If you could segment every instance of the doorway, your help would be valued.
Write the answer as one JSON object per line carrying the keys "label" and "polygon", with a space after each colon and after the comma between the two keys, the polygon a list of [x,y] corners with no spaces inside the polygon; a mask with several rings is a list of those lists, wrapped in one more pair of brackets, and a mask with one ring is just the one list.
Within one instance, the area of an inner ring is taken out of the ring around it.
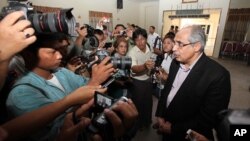
{"label": "doorway", "polygon": [[207,56],[211,56],[213,55],[214,47],[216,39],[219,23],[221,13],[221,9],[203,9],[202,12],[209,16],[202,17],[202,16],[178,16],[174,16],[172,15],[176,15],[176,10],[168,11],[164,11],[163,14],[163,20],[162,37],[167,33],[168,33],[171,26],[171,25],[178,26],[180,30],[184,26],[188,25],[195,24],[201,25],[204,30],[207,37],[207,42],[205,48],[205,52]]}

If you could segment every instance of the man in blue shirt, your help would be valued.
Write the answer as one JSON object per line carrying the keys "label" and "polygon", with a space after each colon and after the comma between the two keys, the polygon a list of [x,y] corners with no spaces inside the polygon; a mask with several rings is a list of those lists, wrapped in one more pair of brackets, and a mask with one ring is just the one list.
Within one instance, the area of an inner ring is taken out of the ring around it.
{"label": "man in blue shirt", "polygon": [[[26,49],[22,53],[25,61],[26,67],[30,71],[23,77],[18,80],[14,85],[9,95],[6,104],[11,116],[16,117],[39,108],[57,101],[72,93],[79,88],[86,85],[94,86],[98,86],[110,76],[113,72],[112,64],[105,64],[108,62],[108,58],[104,59],[102,63],[93,66],[92,76],[91,79],[76,75],[72,72],[64,68],[59,68],[62,58],[61,51],[67,47],[69,43],[66,36],[60,33],[54,34],[42,34],[37,36],[37,41],[31,45]],[[40,130],[41,131],[31,137],[36,140],[54,140],[63,122],[66,113],[58,117],[51,123],[45,128]]]}

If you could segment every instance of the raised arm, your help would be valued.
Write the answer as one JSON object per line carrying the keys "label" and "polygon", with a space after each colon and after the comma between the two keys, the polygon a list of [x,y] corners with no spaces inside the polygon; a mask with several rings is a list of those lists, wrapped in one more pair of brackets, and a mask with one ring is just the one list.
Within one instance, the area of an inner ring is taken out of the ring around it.
{"label": "raised arm", "polygon": [[58,101],[45,106],[31,112],[27,113],[8,122],[1,126],[8,132],[8,140],[14,140],[18,138],[23,137],[32,133],[40,129],[52,121],[58,116],[64,112],[69,108],[72,106],[85,103],[89,101],[93,96],[95,91],[105,92],[105,89],[103,89],[99,86],[85,86],[79,88],[67,96],[62,99]]}
{"label": "raised arm", "polygon": [[4,84],[8,69],[9,62],[14,55],[22,50],[30,44],[34,42],[36,39],[36,37],[32,35],[34,34],[34,29],[30,27],[31,23],[27,20],[19,20],[24,14],[23,12],[19,11],[10,14],[0,21],[0,73],[0,88],[2,88],[3,84]]}

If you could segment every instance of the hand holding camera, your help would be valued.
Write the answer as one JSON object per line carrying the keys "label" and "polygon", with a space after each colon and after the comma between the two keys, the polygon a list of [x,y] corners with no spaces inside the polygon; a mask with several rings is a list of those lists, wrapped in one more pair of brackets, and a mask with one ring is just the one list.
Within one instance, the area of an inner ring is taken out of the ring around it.
{"label": "hand holding camera", "polygon": [[85,38],[87,36],[88,32],[87,33],[87,28],[82,27],[77,29],[76,28],[77,34],[78,32],[79,37]]}
{"label": "hand holding camera", "polygon": [[150,70],[154,68],[155,64],[156,63],[152,60],[150,59],[146,61],[145,64],[146,69]]}
{"label": "hand holding camera", "polygon": [[104,46],[105,49],[111,48],[112,46],[112,42],[106,42]]}
{"label": "hand holding camera", "polygon": [[[138,113],[134,105],[131,100],[126,98],[127,97],[122,97],[117,100],[112,99],[112,98],[105,95],[99,94],[101,93],[96,93],[95,96],[95,105],[104,109],[106,109],[102,112],[92,120],[91,124],[88,128],[90,132],[94,133],[98,133],[104,136],[110,135],[109,138],[122,136],[126,131],[132,127],[138,115]],[[108,128],[111,129],[113,128],[113,130],[104,130]]]}
{"label": "hand holding camera", "polygon": [[69,95],[68,95],[62,100],[66,103],[69,103],[73,105],[76,105],[85,103],[92,99],[96,91],[101,92],[99,93],[103,93],[107,90],[105,89],[104,89],[100,86],[93,86],[85,85],[87,86],[83,86],[77,89]]}
{"label": "hand holding camera", "polygon": [[89,83],[89,84],[94,85],[99,85],[106,80],[112,75],[115,70],[112,63],[109,63],[110,57],[106,57],[98,64],[94,64],[92,67],[92,74],[91,79]]}
{"label": "hand holding camera", "polygon": [[157,79],[166,81],[168,77],[168,74],[163,68],[159,68],[157,72],[156,70],[156,77]]}
{"label": "hand holding camera", "polygon": [[98,50],[87,57],[83,57],[87,59],[88,69],[91,68],[92,70],[92,78],[90,82],[96,85],[96,84],[98,85],[102,83],[115,73],[117,68],[120,69],[124,70],[125,69],[129,69],[131,68],[132,60],[131,58],[126,56],[122,57],[110,57],[107,51],[102,49],[100,49]]}
{"label": "hand holding camera", "polygon": [[[107,110],[106,109],[105,114],[110,120],[112,124],[114,129],[117,129],[115,130],[114,131],[114,137],[119,137],[121,136],[128,130],[133,126],[137,118],[138,114],[138,112],[135,106],[132,101],[133,100],[128,99],[126,102],[122,101],[118,101],[116,105],[113,108],[112,106],[112,110]],[[116,112],[121,113],[122,117],[122,119],[115,113],[118,113]]]}
{"label": "hand holding camera", "polygon": [[25,19],[30,21],[37,34],[44,33],[50,33],[59,32],[67,34],[72,36],[76,36],[76,21],[72,13],[70,12],[74,9],[73,8],[60,10],[54,13],[43,13],[36,11],[35,12],[31,2],[26,3],[14,0],[8,0],[9,5],[5,7],[3,7],[0,15],[0,19],[4,18],[7,15],[13,12],[18,11],[23,11],[24,14],[17,20],[20,20]]}
{"label": "hand holding camera", "polygon": [[[95,98],[97,97],[96,104],[95,105],[106,109],[102,112],[97,115],[99,116],[94,117],[93,121],[92,119],[92,123],[89,127],[89,130],[94,133],[104,132],[108,132],[103,129],[110,127],[110,123],[109,118],[108,118],[105,116],[110,114],[113,109],[116,107],[119,102],[126,102],[129,100],[125,97],[122,97],[119,99],[113,102],[112,101],[114,100],[101,94],[96,93],[97,96],[95,96]],[[111,113],[114,115],[110,115],[110,118],[114,120],[113,122],[116,123],[118,119],[123,118],[122,116],[118,116],[116,115],[121,113]],[[103,96],[102,97],[102,98],[99,97]],[[101,101],[99,100],[100,98],[101,100]],[[111,133],[106,133],[109,134]]]}
{"label": "hand holding camera", "polygon": [[0,61],[4,61],[8,60],[12,57],[17,53],[22,50],[30,44],[34,42],[37,39],[35,38],[37,37],[33,36],[34,32],[34,29],[30,27],[31,23],[29,21],[25,20],[18,20],[25,15],[24,14],[24,13],[20,11],[18,11],[9,14],[0,21],[0,36],[1,56]]}
{"label": "hand holding camera", "polygon": [[1,47],[4,47],[4,55],[1,55],[1,60],[7,60],[11,58],[15,54],[23,49],[36,40],[36,37],[32,35],[36,32],[36,34],[45,33],[61,32],[69,35],[74,36],[76,33],[75,27],[76,23],[75,19],[71,12],[73,8],[69,9],[64,9],[54,13],[41,13],[33,10],[32,3],[25,3],[14,0],[8,0],[9,5],[2,8],[0,15],[0,21],[1,19],[0,26],[1,30],[0,37],[1,41],[0,42]]}
{"label": "hand holding camera", "polygon": [[115,29],[114,31],[113,29],[112,36],[116,38],[116,37],[120,35],[120,31],[117,30],[119,29]]}
{"label": "hand holding camera", "polygon": [[75,72],[76,72],[76,70],[82,66],[83,66],[83,64],[81,60],[82,59],[76,56],[72,58],[71,58],[66,65],[66,69],[67,68],[72,71]]}

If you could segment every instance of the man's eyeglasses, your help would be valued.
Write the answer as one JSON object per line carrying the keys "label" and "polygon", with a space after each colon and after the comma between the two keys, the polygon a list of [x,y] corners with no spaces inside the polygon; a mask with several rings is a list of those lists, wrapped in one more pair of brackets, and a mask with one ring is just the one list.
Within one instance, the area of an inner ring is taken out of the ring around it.
{"label": "man's eyeglasses", "polygon": [[175,41],[174,45],[179,47],[182,48],[188,45],[191,45],[196,43],[200,41],[192,42],[194,43],[189,43],[185,44],[179,41]]}

